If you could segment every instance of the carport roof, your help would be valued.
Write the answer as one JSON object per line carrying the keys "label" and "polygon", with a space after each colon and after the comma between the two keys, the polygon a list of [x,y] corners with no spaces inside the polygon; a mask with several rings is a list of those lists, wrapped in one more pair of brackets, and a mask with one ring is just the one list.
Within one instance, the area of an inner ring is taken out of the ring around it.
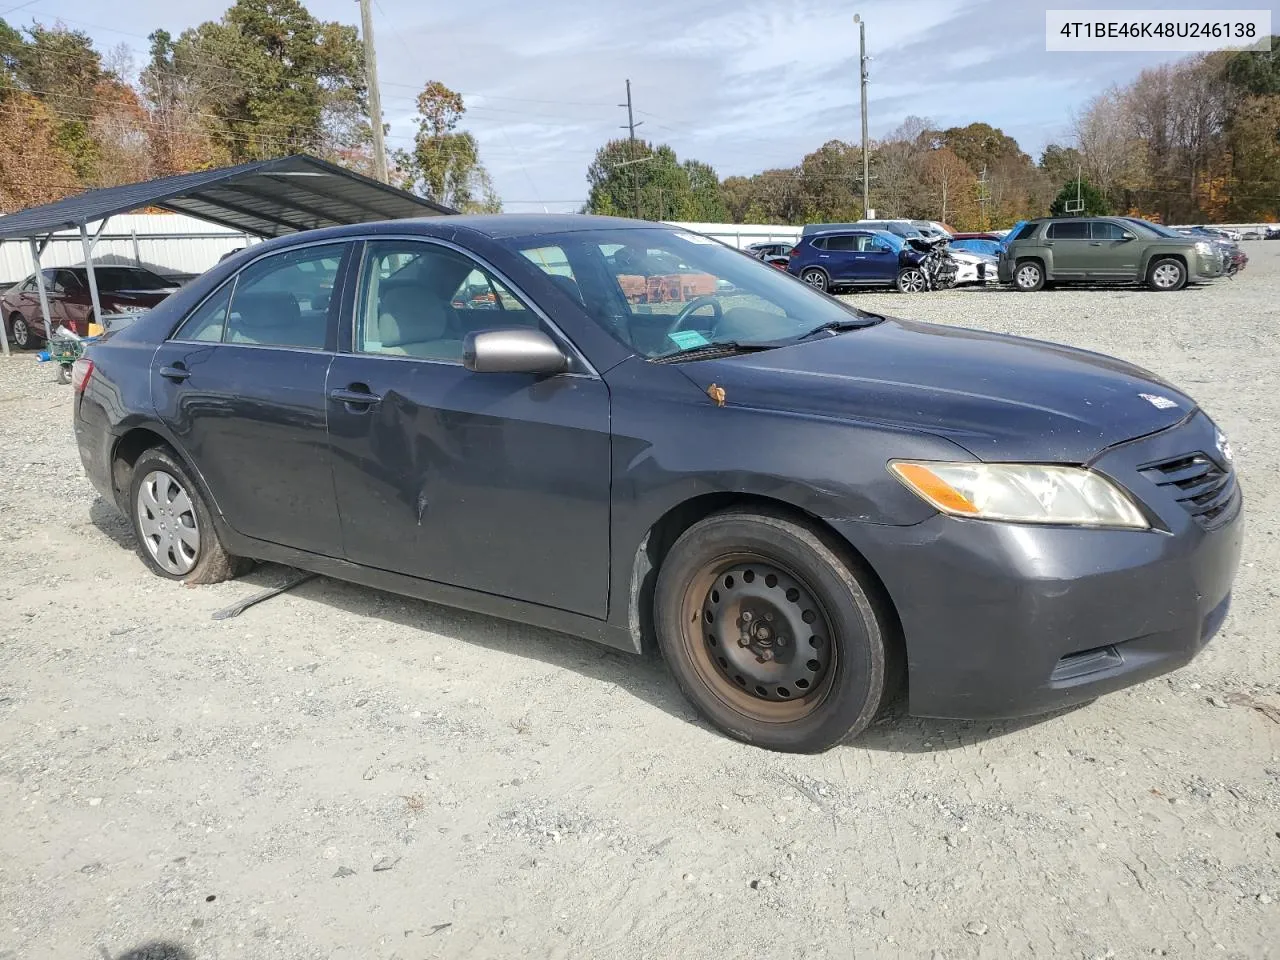
{"label": "carport roof", "polygon": [[185,214],[261,236],[274,237],[309,229],[382,220],[445,215],[456,211],[311,156],[294,156],[166,177],[134,184],[91,190],[65,199],[0,217],[0,240],[36,237],[150,206]]}

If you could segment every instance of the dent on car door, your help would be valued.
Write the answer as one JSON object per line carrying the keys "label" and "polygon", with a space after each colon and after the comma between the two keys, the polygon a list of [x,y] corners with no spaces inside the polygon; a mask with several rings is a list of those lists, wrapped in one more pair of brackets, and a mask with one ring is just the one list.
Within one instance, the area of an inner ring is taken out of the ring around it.
{"label": "dent on car door", "polygon": [[158,413],[204,478],[222,515],[233,529],[245,536],[321,554],[340,555],[341,533],[333,490],[327,432],[326,376],[332,355],[341,298],[331,296],[350,243],[330,243],[289,249],[254,261],[202,302],[154,355],[151,393]]}
{"label": "dent on car door", "polygon": [[[336,357],[328,376],[333,469],[347,558],[364,565],[597,617],[607,612],[610,460],[609,397],[605,384],[581,367],[557,376],[469,371],[462,362],[465,334],[488,328],[546,328],[535,311],[491,270],[456,248],[436,243],[408,240],[369,240],[362,255],[349,352]],[[560,275],[567,286],[576,283],[570,272]]]}

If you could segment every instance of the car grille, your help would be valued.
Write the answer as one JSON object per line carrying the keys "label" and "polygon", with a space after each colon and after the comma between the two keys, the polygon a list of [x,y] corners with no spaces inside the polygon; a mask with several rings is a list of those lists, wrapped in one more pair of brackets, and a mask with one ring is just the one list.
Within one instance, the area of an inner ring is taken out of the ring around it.
{"label": "car grille", "polygon": [[1238,497],[1238,487],[1232,470],[1222,468],[1204,453],[1193,453],[1140,467],[1139,472],[1158,486],[1171,489],[1178,503],[1206,529],[1212,529],[1228,519]]}

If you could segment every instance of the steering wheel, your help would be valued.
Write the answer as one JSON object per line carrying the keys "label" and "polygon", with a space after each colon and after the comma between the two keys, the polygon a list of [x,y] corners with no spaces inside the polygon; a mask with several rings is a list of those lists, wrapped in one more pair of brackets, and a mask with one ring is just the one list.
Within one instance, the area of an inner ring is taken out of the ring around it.
{"label": "steering wheel", "polygon": [[713,322],[718,323],[723,317],[723,307],[717,298],[713,296],[700,296],[691,301],[676,315],[667,331],[667,337],[681,330],[685,322],[698,310],[708,305],[713,308]]}

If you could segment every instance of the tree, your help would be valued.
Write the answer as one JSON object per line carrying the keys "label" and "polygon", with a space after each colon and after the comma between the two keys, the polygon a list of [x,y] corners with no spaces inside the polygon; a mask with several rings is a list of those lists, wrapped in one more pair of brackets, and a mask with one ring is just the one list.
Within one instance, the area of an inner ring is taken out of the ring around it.
{"label": "tree", "polygon": [[491,181],[480,160],[478,143],[471,133],[456,129],[466,109],[462,96],[438,81],[428,82],[417,98],[417,131],[412,151],[395,151],[394,161],[400,173],[403,186],[439,203],[470,213],[499,212],[502,204],[494,192]]}
{"label": "tree", "polygon": [[0,215],[28,207],[57,200],[80,189],[77,174],[58,139],[59,120],[39,98],[22,91],[11,90],[0,92]]}
{"label": "tree", "polygon": [[924,135],[936,147],[947,147],[976,174],[980,174],[984,168],[994,167],[1001,160],[1020,160],[1029,166],[1030,158],[1022,152],[1017,142],[1002,131],[986,123],[976,122],[963,127],[953,127],[943,131],[927,131]]}
{"label": "tree", "polygon": [[926,189],[929,203],[933,215],[944,224],[954,224],[963,228],[976,226],[976,179],[972,170],[949,148],[944,147],[931,151],[922,158],[920,168],[921,179]]}
{"label": "tree", "polygon": [[1084,110],[1072,118],[1072,131],[1084,175],[1097,186],[1105,196],[1110,196],[1115,188],[1124,185],[1132,173],[1136,151],[1132,136],[1129,110],[1125,97],[1117,88],[1113,87],[1089,101]]}
{"label": "tree", "polygon": [[1265,219],[1273,221],[1280,217],[1280,94],[1249,98],[1237,106],[1230,130],[1230,146],[1234,181],[1243,187],[1230,202],[1230,215],[1241,220]]}
{"label": "tree", "polygon": [[1272,35],[1268,52],[1252,51],[1241,51],[1230,54],[1223,70],[1225,81],[1233,87],[1237,96],[1257,96],[1280,95],[1280,35]]}
{"label": "tree", "polygon": [[585,211],[603,215],[632,216],[652,220],[686,220],[718,222],[729,215],[721,185],[713,167],[696,160],[680,162],[674,150],[668,145],[655,145],[647,141],[619,138],[606,143],[597,152],[586,174],[590,189]]}
{"label": "tree", "polygon": [[1039,167],[1052,183],[1059,184],[1074,179],[1082,173],[1084,159],[1080,151],[1073,147],[1056,144],[1048,144],[1042,152]]}
{"label": "tree", "polygon": [[688,204],[681,214],[681,219],[696,222],[724,222],[728,217],[728,212],[720,180],[714,169],[708,164],[695,160],[686,160],[683,165],[689,187]]}
{"label": "tree", "polygon": [[[1050,205],[1051,216],[1098,216],[1107,215],[1112,212],[1104,194],[1086,180],[1077,181],[1073,180],[1064,186]],[[1083,203],[1083,209],[1074,209],[1077,199]],[[1069,202],[1072,206],[1072,210],[1068,211],[1067,206]]]}
{"label": "tree", "polygon": [[363,50],[354,26],[316,20],[298,0],[236,0],[219,21],[209,21],[187,30],[175,42],[161,31],[152,35],[151,87],[158,92],[178,93],[189,109],[199,109],[205,130],[236,161],[306,151],[327,155],[349,145],[349,119],[354,109],[365,105]]}

